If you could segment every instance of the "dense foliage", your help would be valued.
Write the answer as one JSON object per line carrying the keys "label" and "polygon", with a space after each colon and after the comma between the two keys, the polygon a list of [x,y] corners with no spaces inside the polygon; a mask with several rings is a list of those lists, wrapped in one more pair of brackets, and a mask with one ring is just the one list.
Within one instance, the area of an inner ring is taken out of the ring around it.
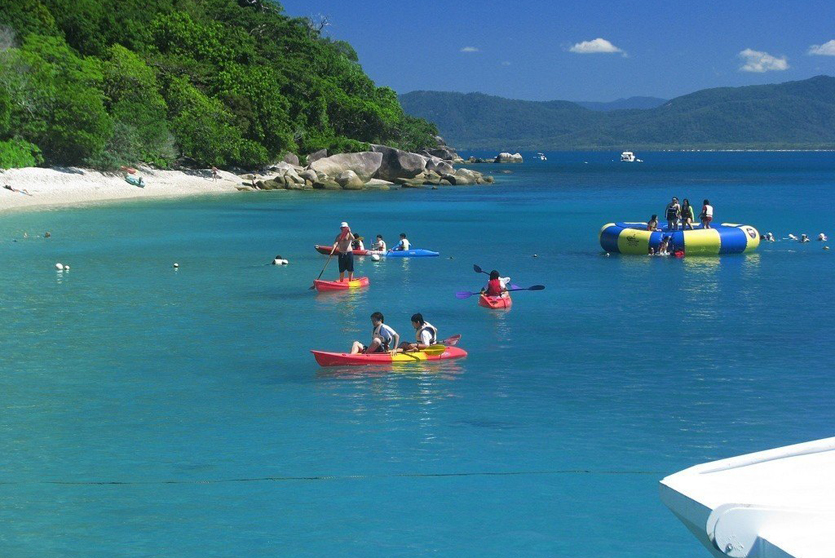
{"label": "dense foliage", "polygon": [[819,76],[808,80],[772,85],[709,89],[673,99],[656,108],[641,110],[592,111],[570,102],[561,101],[539,102],[512,100],[480,94],[466,94],[439,92],[415,92],[400,96],[400,100],[407,113],[438,123],[444,137],[460,149],[525,150],[581,150],[610,149],[614,150],[691,149],[835,149],[835,77]]}
{"label": "dense foliage", "polygon": [[46,164],[84,164],[104,169],[144,162],[164,167],[176,162],[203,165],[257,167],[274,161],[286,152],[307,153],[324,148],[334,151],[357,151],[372,143],[382,143],[410,150],[434,144],[435,125],[404,114],[394,90],[377,86],[364,74],[354,50],[346,42],[329,40],[310,19],[286,17],[278,3],[263,0],[0,0],[0,167]]}

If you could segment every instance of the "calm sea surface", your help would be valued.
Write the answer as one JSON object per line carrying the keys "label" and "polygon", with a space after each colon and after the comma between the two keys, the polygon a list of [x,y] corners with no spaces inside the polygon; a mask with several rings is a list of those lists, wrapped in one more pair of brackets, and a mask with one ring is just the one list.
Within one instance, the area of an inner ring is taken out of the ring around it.
{"label": "calm sea surface", "polygon": [[[498,176],[494,186],[335,194],[280,192],[3,215],[0,220],[0,555],[5,556],[537,556],[702,557],[708,554],[658,499],[658,481],[666,475],[704,461],[834,435],[835,356],[833,352],[835,252],[786,240],[762,246],[754,255],[696,258],[603,257],[597,238],[601,225],[614,220],[645,220],[674,196],[713,201],[717,220],[748,224],[776,236],[834,234],[835,153],[640,153],[644,164],[620,164],[615,153],[550,153],[548,162],[472,167]],[[403,336],[412,336],[408,316],[420,310],[445,336],[461,332],[469,359],[421,368],[385,369],[321,369],[308,349],[347,350],[352,340],[369,338],[371,312],[379,310]],[[326,261],[311,246],[330,242],[343,219],[367,239],[381,232],[390,243],[406,231],[415,246],[441,251],[441,258],[375,262],[358,260],[357,271],[370,277],[371,288],[355,294],[318,295],[307,289]],[[453,296],[457,290],[478,290],[486,278],[471,271],[474,263],[510,276],[517,285],[546,284],[546,291],[517,293],[510,312],[491,312]],[[278,253],[292,262],[286,267],[265,265]],[[55,272],[56,261],[71,265],[70,272]]]}

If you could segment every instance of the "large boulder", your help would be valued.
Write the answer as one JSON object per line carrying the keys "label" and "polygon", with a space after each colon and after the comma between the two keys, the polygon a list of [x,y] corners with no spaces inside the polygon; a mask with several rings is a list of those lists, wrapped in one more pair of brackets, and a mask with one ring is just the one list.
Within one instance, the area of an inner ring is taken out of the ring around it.
{"label": "large boulder", "polygon": [[327,149],[322,149],[317,151],[316,151],[307,155],[307,160],[309,164],[320,159],[327,157],[328,155]]}
{"label": "large boulder", "polygon": [[473,185],[478,183],[478,178],[481,174],[467,169],[462,168],[457,170],[453,175],[446,175],[443,177],[456,185]]}
{"label": "large boulder", "polygon": [[452,174],[456,171],[451,163],[438,157],[428,157],[426,164],[426,171],[432,171],[440,175],[448,174]]}
{"label": "large boulder", "polygon": [[300,165],[299,157],[295,154],[291,152],[287,152],[283,157],[283,161],[292,165],[296,166]]}
{"label": "large boulder", "polygon": [[343,189],[350,190],[362,189],[364,187],[364,183],[353,170],[347,170],[336,176],[336,181]]}
{"label": "large boulder", "polygon": [[310,164],[309,168],[317,172],[321,172],[329,176],[335,177],[347,170],[353,171],[361,179],[363,183],[371,179],[380,168],[383,158],[383,154],[376,152],[361,152],[359,153],[347,153],[339,154],[317,160]]}
{"label": "large boulder", "polygon": [[523,163],[523,156],[519,153],[511,154],[507,152],[501,152],[495,159],[495,163]]}
{"label": "large boulder", "polygon": [[314,189],[331,190],[342,190],[342,186],[334,180],[327,178],[315,181],[312,186]]}
{"label": "large boulder", "polygon": [[422,173],[426,166],[427,159],[421,155],[381,145],[371,145],[372,151],[383,155],[381,165],[377,173],[376,177],[384,180],[392,181],[397,178],[402,178],[411,179]]}
{"label": "large boulder", "polygon": [[319,177],[316,172],[310,169],[307,169],[299,173],[299,177],[303,179],[312,183],[318,181]]}

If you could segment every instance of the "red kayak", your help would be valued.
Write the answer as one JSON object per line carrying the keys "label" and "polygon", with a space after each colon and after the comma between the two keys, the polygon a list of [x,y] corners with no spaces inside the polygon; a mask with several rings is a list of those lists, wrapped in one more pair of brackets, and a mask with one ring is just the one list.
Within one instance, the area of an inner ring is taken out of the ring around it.
{"label": "red kayak", "polygon": [[[320,253],[326,255],[330,255],[333,248],[332,246],[319,245],[315,245],[315,249]],[[356,256],[365,256],[369,255],[372,251],[368,250],[360,250],[354,249],[352,253]],[[334,255],[338,255],[335,252]]]}
{"label": "red kayak", "polygon": [[321,292],[330,291],[338,291],[361,288],[370,286],[368,277],[360,277],[350,281],[347,280],[343,281],[336,281],[314,280],[315,289]]}
{"label": "red kayak", "polygon": [[493,309],[509,309],[512,305],[512,300],[510,295],[504,296],[487,296],[483,294],[479,296],[478,304],[483,307]]}
{"label": "red kayak", "polygon": [[418,364],[429,361],[436,361],[463,358],[467,356],[467,352],[462,349],[451,346],[436,345],[421,351],[394,354],[384,353],[362,354],[337,353],[311,350],[318,364],[323,367],[338,366],[352,366],[398,364]]}

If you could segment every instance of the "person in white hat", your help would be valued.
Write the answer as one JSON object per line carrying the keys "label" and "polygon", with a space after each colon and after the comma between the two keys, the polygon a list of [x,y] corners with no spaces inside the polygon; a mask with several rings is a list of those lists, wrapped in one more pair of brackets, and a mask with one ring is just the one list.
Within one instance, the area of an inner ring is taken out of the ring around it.
{"label": "person in white hat", "polygon": [[340,283],[344,281],[344,277],[346,270],[348,273],[348,281],[353,280],[353,273],[354,273],[352,244],[355,239],[347,222],[342,222],[340,226],[340,232],[337,236],[333,245],[332,251],[338,252],[339,279]]}

